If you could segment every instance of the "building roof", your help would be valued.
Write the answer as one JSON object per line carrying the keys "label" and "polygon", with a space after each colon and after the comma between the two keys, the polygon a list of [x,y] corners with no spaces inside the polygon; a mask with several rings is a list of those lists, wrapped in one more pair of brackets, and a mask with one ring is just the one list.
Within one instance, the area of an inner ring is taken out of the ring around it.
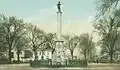
{"label": "building roof", "polygon": [[52,50],[54,49],[50,47],[53,46],[48,42],[44,45],[47,46],[43,49],[46,50]]}

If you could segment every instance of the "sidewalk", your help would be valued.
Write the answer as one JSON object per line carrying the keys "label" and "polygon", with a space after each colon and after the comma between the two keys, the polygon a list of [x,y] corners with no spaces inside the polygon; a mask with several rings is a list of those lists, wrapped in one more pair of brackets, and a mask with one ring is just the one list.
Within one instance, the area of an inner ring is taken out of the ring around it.
{"label": "sidewalk", "polygon": [[[84,68],[74,67],[67,67],[61,68],[63,67],[59,68],[49,68],[45,67],[39,68],[33,68],[28,65],[30,64],[8,64],[6,65],[0,65],[0,70],[120,70],[120,64],[89,64],[88,67]],[[114,66],[109,66],[109,65],[113,65]]]}
{"label": "sidewalk", "polygon": [[4,67],[3,66],[5,67],[14,66],[30,66],[30,64],[3,64],[1,65],[0,66],[0,67]]}

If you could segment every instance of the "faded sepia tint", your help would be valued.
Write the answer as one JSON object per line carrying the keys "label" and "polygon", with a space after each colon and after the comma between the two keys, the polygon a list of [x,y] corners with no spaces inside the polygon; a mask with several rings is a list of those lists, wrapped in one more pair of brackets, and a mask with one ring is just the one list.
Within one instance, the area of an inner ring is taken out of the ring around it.
{"label": "faded sepia tint", "polygon": [[120,6],[119,0],[18,0],[0,0],[0,70],[119,70],[120,68],[120,48],[119,44],[120,40]]}

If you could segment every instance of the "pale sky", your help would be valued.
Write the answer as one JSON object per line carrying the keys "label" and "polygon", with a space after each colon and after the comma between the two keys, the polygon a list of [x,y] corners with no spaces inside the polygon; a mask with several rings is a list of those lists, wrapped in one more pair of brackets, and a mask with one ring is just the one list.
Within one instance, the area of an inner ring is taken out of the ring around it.
{"label": "pale sky", "polygon": [[[56,14],[57,10],[56,5],[58,1],[59,0],[0,0],[0,11],[2,14],[3,12],[5,16],[14,16],[19,17],[23,19],[27,22],[31,22],[31,23],[36,25],[41,29],[42,29],[46,32],[56,32],[57,30],[56,20],[57,18]],[[74,34],[79,35],[82,33],[87,33],[85,32],[91,33],[93,29],[92,24],[92,18],[95,16],[96,12],[96,7],[95,0],[61,0],[62,6],[62,10],[63,14],[62,19],[63,17],[62,33],[70,34]],[[99,39],[96,37],[94,37],[95,41]]]}
{"label": "pale sky", "polygon": [[[56,32],[56,16],[57,18],[56,14],[57,10],[56,5],[58,1],[59,0],[0,0],[0,12],[5,14],[7,16],[16,16],[24,19],[25,21],[30,22],[34,24],[36,24],[42,29],[47,32]],[[96,9],[95,0],[61,0],[62,5],[63,19],[63,31],[61,32],[65,33],[69,33],[73,34],[73,33],[78,35],[84,32],[91,32],[93,28],[91,23],[90,22],[93,16],[94,17],[96,13],[95,7]]]}

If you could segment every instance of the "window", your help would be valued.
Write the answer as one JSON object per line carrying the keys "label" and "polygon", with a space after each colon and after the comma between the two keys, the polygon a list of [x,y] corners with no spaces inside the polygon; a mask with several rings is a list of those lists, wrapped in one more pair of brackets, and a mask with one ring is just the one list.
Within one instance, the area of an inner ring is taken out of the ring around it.
{"label": "window", "polygon": [[45,51],[42,51],[43,55],[45,55]]}
{"label": "window", "polygon": [[47,52],[47,55],[49,55],[49,52]]}
{"label": "window", "polygon": [[28,58],[32,57],[32,55],[33,55],[31,51],[27,50],[25,50],[25,56],[23,57]]}
{"label": "window", "polygon": [[40,50],[39,55],[41,55],[41,51]]}
{"label": "window", "polygon": [[14,58],[14,52],[11,52],[11,58]]}
{"label": "window", "polygon": [[60,54],[59,56],[56,57],[59,58],[60,58]]}
{"label": "window", "polygon": [[49,59],[49,56],[46,56],[46,59]]}

